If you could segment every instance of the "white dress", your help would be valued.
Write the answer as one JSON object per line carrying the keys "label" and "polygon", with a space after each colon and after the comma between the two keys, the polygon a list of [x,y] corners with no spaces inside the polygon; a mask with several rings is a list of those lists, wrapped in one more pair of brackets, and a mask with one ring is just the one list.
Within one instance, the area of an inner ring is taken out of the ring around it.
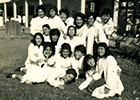
{"label": "white dress", "polygon": [[[114,30],[114,24],[112,20],[112,18],[110,18],[108,22],[105,24],[103,23],[100,17],[97,17],[95,22],[94,25],[99,27],[101,27],[99,28],[103,30],[103,34],[101,31],[100,39],[101,38],[103,39],[100,41],[107,43],[108,46],[109,44],[109,39],[108,41],[109,36],[113,33],[111,32],[114,32],[115,28]],[[106,33],[104,33],[105,30]],[[108,35],[108,39],[107,37]]]}
{"label": "white dress", "polygon": [[[100,99],[107,97],[107,98],[111,96],[114,96],[117,92],[120,96],[121,94],[124,89],[123,85],[120,79],[120,76],[116,73],[121,72],[121,70],[119,66],[118,66],[116,61],[114,57],[112,56],[108,56],[104,61],[102,60],[103,62],[99,68],[99,76],[101,76],[101,73],[104,72],[104,75],[106,84],[104,84],[104,85],[97,88],[92,92],[92,96],[94,96]],[[107,87],[109,90],[110,88],[109,93],[105,94],[104,92],[104,88]]]}
{"label": "white dress", "polygon": [[21,79],[21,83],[23,83],[28,80],[28,81],[40,83],[40,82],[44,82],[50,75],[52,73],[53,73],[54,68],[55,70],[54,65],[56,60],[54,56],[52,56],[52,57],[48,59],[48,62],[44,62],[40,65],[39,66],[35,65],[29,65],[32,66],[28,71],[27,69],[27,73],[24,75],[22,81]]}
{"label": "white dress", "polygon": [[25,67],[26,69],[30,69],[31,67],[31,65],[37,65],[40,63],[37,63],[37,60],[40,59],[44,59],[43,50],[43,46],[37,47],[39,46],[36,46],[32,43],[31,42],[28,48],[28,56],[25,62]]}
{"label": "white dress", "polygon": [[45,17],[41,18],[38,16],[39,17],[32,18],[30,24],[31,25],[30,28],[30,32],[33,36],[36,32],[42,32],[42,27],[43,25],[48,23],[48,17],[44,16]]}
{"label": "white dress", "polygon": [[66,70],[70,68],[74,68],[78,74],[78,72],[77,65],[74,58],[69,57],[65,58],[64,58],[59,55],[57,56],[56,65],[55,63],[56,68],[61,68],[65,70]]}
{"label": "white dress", "polygon": [[54,18],[49,18],[48,22],[47,22],[50,26],[51,29],[56,28],[60,31],[64,31],[62,32],[67,33],[67,28],[59,16],[55,15]]}

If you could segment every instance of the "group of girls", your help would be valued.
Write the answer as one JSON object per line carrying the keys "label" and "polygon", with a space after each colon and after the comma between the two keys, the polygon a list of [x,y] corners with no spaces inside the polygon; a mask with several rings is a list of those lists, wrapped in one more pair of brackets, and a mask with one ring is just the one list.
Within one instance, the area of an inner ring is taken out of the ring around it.
{"label": "group of girls", "polygon": [[85,15],[81,13],[76,13],[74,17],[68,18],[68,10],[64,9],[60,9],[60,18],[57,13],[58,12],[56,6],[52,6],[48,11],[48,17],[44,15],[46,13],[45,9],[42,5],[38,6],[36,10],[37,16],[31,20],[31,27],[30,27],[33,38],[28,48],[28,56],[24,68],[18,69],[26,74],[23,75],[12,74],[12,77],[20,79],[22,83],[28,83],[26,84],[45,82],[54,71],[57,67],[57,72],[60,69],[67,70],[73,68],[77,73],[77,77],[74,77],[77,79],[81,77],[85,77],[86,79],[78,88],[82,91],[86,89],[87,91],[91,92],[92,96],[99,98],[103,98],[112,96],[116,95],[120,96],[124,88],[120,79],[120,74],[121,70],[113,56],[109,54],[108,45],[108,39],[114,30],[112,29],[113,25],[112,20],[110,16],[110,9],[106,8],[103,11],[100,17],[96,19],[96,15],[94,12],[90,12]]}

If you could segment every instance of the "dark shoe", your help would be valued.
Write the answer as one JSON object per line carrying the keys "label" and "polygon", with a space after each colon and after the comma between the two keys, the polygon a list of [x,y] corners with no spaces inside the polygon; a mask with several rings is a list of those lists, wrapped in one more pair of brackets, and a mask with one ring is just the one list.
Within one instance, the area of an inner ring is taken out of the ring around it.
{"label": "dark shoe", "polygon": [[23,67],[18,67],[20,68],[15,69],[15,71],[21,71],[19,70]]}
{"label": "dark shoe", "polygon": [[87,95],[91,95],[91,94],[86,88],[81,91],[81,92]]}
{"label": "dark shoe", "polygon": [[10,74],[5,77],[7,78],[12,78],[12,75],[14,74]]}

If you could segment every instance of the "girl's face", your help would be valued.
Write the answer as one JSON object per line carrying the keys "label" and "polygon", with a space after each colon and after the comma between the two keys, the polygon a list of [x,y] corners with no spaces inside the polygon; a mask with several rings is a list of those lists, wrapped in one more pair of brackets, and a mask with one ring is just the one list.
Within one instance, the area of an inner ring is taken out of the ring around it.
{"label": "girl's face", "polygon": [[95,66],[95,62],[93,58],[92,58],[88,60],[87,63],[89,66],[94,67]]}
{"label": "girl's face", "polygon": [[83,22],[83,19],[81,17],[77,17],[76,19],[76,23],[78,26],[82,26]]}
{"label": "girl's face", "polygon": [[73,81],[71,80],[75,77],[74,76],[73,74],[67,74],[63,76],[64,82],[67,83],[71,81]]}
{"label": "girl's face", "polygon": [[63,57],[66,58],[67,58],[70,52],[68,51],[70,50],[64,49],[63,48],[62,53]]}
{"label": "girl's face", "polygon": [[38,34],[35,39],[37,45],[40,45],[42,43],[42,39]]}
{"label": "girl's face", "polygon": [[75,51],[74,54],[75,59],[79,60],[83,55],[80,51]]}
{"label": "girl's face", "polygon": [[109,14],[105,15],[107,14],[103,14],[101,17],[101,18],[103,22],[103,23],[107,23],[109,21],[110,17],[110,15]]}
{"label": "girl's face", "polygon": [[52,35],[52,40],[53,42],[57,42],[59,37],[57,36],[59,35]]}
{"label": "girl's face", "polygon": [[97,51],[99,55],[100,56],[104,56],[105,52],[105,48],[103,46],[99,46],[97,50]]}
{"label": "girl's face", "polygon": [[60,19],[61,18],[63,22],[65,22],[67,18],[67,15],[65,13],[61,13],[60,15]]}
{"label": "girl's face", "polygon": [[45,17],[44,16],[44,11],[41,9],[39,9],[38,12],[38,16],[41,18]]}
{"label": "girl's face", "polygon": [[90,16],[87,21],[87,22],[91,27],[94,23],[94,19],[93,16]]}
{"label": "girl's face", "polygon": [[75,35],[75,31],[74,27],[70,27],[68,31],[69,36],[74,36]]}
{"label": "girl's face", "polygon": [[51,56],[52,52],[52,48],[48,46],[48,48],[47,46],[44,52],[44,56],[47,57]]}
{"label": "girl's face", "polygon": [[49,30],[47,27],[43,27],[43,34],[45,35],[49,35],[50,28]]}
{"label": "girl's face", "polygon": [[56,13],[52,8],[49,12],[51,17],[53,18],[55,15]]}

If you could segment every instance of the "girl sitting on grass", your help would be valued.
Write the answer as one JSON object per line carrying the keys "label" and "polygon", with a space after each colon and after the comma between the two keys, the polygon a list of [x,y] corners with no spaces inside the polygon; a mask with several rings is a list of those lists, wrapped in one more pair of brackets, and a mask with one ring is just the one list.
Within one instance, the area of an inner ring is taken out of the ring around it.
{"label": "girl sitting on grass", "polygon": [[28,56],[25,62],[25,67],[21,67],[15,70],[17,71],[21,71],[25,72],[32,67],[30,66],[32,65],[38,65],[36,66],[41,65],[39,64],[43,62],[43,57],[44,59],[43,52],[42,54],[43,50],[44,38],[42,34],[40,33],[36,33],[33,37],[33,39],[32,39],[30,44],[28,48]]}
{"label": "girl sitting on grass", "polygon": [[[93,77],[94,81],[89,84],[87,88],[92,94],[92,96],[93,96],[100,99],[106,98],[114,96],[116,96],[121,100],[122,98],[120,96],[122,92],[124,89],[123,85],[120,79],[120,74],[121,70],[119,66],[118,67],[117,62],[113,56],[108,53],[110,53],[106,43],[104,42],[100,42],[102,43],[99,43],[97,47],[98,59],[97,63],[96,70],[98,74],[95,74],[96,77]],[[79,89],[83,90],[82,89],[81,86]]]}
{"label": "girl sitting on grass", "polygon": [[83,90],[88,87],[89,83],[92,81],[96,74],[95,75],[96,71],[96,66],[97,58],[91,55],[92,54],[87,54],[84,58],[83,62],[84,64],[83,70],[84,72],[83,71],[85,78],[86,76],[86,80],[78,87],[80,90]]}
{"label": "girl sitting on grass", "polygon": [[75,58],[71,58],[72,51],[71,50],[71,46],[67,43],[63,43],[61,46],[60,54],[57,58],[56,64],[56,68],[61,68],[65,70],[69,69],[70,68],[74,68],[77,72],[77,68],[76,63],[74,59]]}
{"label": "girl sitting on grass", "polygon": [[44,60],[42,64],[40,65],[31,65],[32,67],[32,69],[28,69],[25,75],[11,74],[8,75],[7,78],[17,78],[22,81],[19,82],[27,84],[38,83],[45,82],[45,81],[49,76],[52,72],[55,62],[54,53],[55,55],[55,48],[52,43],[48,42],[44,44],[44,48],[43,52],[44,56]]}

